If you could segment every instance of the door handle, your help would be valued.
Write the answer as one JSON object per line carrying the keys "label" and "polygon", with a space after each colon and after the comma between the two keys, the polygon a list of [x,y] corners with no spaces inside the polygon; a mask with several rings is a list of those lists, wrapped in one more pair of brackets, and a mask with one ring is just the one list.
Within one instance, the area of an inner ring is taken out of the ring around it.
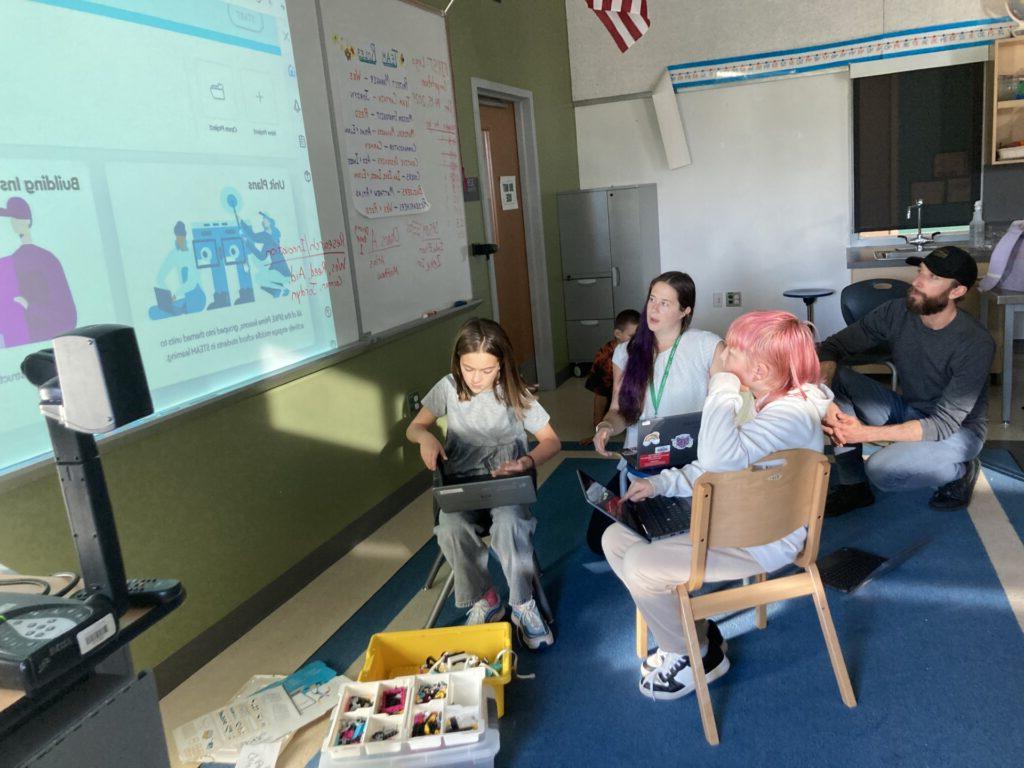
{"label": "door handle", "polygon": [[611,270],[612,272],[612,288],[620,286],[620,274],[618,266],[612,266]]}
{"label": "door handle", "polygon": [[597,326],[600,322],[597,320],[582,320],[578,322],[583,326]]}
{"label": "door handle", "polygon": [[578,285],[584,286],[588,286],[596,284],[596,279],[579,279],[575,281]]}

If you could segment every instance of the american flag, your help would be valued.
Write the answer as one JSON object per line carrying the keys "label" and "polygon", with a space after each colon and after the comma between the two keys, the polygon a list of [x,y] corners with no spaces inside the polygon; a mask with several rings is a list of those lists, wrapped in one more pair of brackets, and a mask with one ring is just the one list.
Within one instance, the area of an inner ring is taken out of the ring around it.
{"label": "american flag", "polygon": [[642,37],[650,27],[650,21],[647,12],[647,0],[585,0],[589,8],[594,11],[611,35],[621,52],[625,51]]}

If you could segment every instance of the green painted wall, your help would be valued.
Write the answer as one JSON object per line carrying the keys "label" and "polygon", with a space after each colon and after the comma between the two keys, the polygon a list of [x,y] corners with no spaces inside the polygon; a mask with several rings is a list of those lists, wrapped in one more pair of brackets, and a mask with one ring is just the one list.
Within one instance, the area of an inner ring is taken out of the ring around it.
{"label": "green painted wall", "polygon": [[[568,59],[568,40],[564,5],[550,0],[517,0],[501,3],[490,0],[456,0],[448,15],[459,129],[465,173],[471,176],[480,176],[475,146],[470,78],[474,77],[531,91],[533,95],[548,273],[555,371],[563,369],[569,363],[564,328],[564,306],[561,289],[561,269],[556,200],[556,192],[579,188],[577,148]],[[483,215],[480,203],[466,205],[470,242],[483,239]],[[434,7],[445,7],[447,0],[429,0]]]}
{"label": "green painted wall", "polygon": [[[446,370],[451,341],[465,314],[437,322],[366,353],[283,386],[225,405],[205,408],[104,448],[103,459],[129,575],[174,576],[184,581],[190,595],[184,606],[134,643],[133,651],[139,667],[153,666],[220,619],[421,470],[417,449],[405,442],[402,403],[406,391],[426,391]],[[564,7],[549,0],[498,4],[488,0],[458,0],[450,20],[461,145],[467,174],[477,175],[469,78],[481,77],[534,91],[540,155],[556,371],[566,365],[554,191],[578,186],[574,119],[571,105]],[[49,468],[17,481],[0,482],[0,561],[23,573],[46,573],[78,567],[54,470]],[[480,314],[490,314],[486,265],[475,259],[472,268],[474,295],[486,299]],[[484,237],[480,204],[466,207],[470,241]]]}

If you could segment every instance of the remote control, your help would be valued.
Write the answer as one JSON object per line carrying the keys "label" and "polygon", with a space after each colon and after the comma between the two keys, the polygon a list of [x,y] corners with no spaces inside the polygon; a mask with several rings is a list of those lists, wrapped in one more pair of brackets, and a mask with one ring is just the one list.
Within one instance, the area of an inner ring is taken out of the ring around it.
{"label": "remote control", "polygon": [[147,578],[142,579],[137,578],[127,580],[128,599],[131,606],[149,606],[165,604],[177,598],[181,593],[183,589],[179,580],[169,579]]}

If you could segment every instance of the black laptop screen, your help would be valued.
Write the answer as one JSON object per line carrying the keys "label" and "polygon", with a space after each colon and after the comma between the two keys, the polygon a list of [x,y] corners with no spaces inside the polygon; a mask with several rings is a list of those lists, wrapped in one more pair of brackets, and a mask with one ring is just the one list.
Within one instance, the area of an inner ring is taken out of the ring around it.
{"label": "black laptop screen", "polygon": [[581,472],[580,477],[583,487],[585,496],[588,502],[601,509],[604,513],[622,523],[629,525],[627,515],[623,509],[622,500],[603,485]]}

